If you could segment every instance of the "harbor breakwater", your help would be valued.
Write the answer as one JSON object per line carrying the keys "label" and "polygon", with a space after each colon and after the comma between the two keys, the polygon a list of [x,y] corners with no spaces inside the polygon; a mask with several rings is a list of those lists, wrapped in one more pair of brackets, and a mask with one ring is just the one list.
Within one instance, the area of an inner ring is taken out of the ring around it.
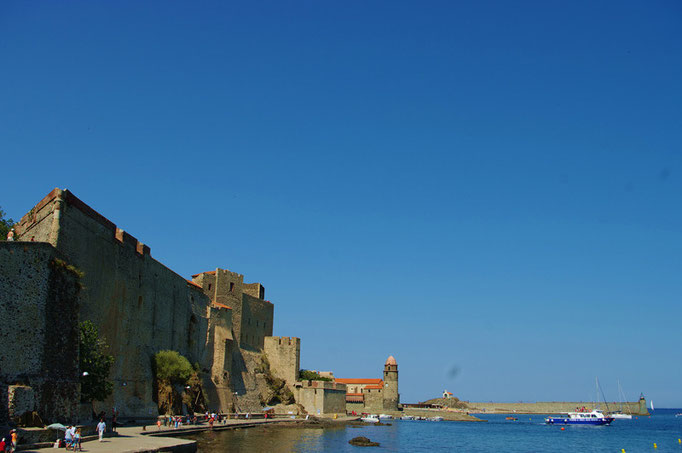
{"label": "harbor breakwater", "polygon": [[559,402],[509,403],[483,402],[466,402],[468,408],[465,410],[470,413],[516,413],[539,414],[550,414],[573,411],[577,408],[586,407],[588,410],[597,409],[604,411],[612,411],[621,410],[625,413],[629,413],[633,415],[642,416],[649,415],[646,405],[646,401],[642,399],[637,402],[603,402],[599,403],[589,402]]}

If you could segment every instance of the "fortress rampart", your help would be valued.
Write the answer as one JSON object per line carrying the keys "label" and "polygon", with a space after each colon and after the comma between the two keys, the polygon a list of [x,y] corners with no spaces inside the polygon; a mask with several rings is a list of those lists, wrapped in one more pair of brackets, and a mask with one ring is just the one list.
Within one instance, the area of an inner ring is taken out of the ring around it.
{"label": "fortress rampart", "polygon": [[72,323],[73,318],[78,320],[80,284],[78,276],[68,270],[60,254],[49,244],[37,243],[0,242],[0,320],[0,374],[0,424],[11,418],[15,419],[24,413],[40,409],[41,415],[49,419],[59,418],[70,422],[77,418],[80,394],[78,361],[79,347],[77,323]]}
{"label": "fortress rampart", "polygon": [[272,373],[279,378],[283,379],[291,389],[298,380],[300,368],[300,339],[295,337],[266,337],[264,341],[264,351],[268,359]]}

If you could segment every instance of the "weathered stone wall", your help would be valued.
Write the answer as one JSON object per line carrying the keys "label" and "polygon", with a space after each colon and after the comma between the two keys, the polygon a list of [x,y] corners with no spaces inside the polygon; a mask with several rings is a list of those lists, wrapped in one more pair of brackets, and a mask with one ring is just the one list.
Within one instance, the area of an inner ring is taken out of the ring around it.
{"label": "weathered stone wall", "polygon": [[0,422],[5,421],[11,416],[15,418],[28,410],[36,410],[45,422],[76,420],[80,395],[78,361],[78,331],[80,283],[76,274],[68,269],[64,261],[56,261],[61,257],[50,244],[36,242],[0,242],[0,320],[0,380]]}
{"label": "weathered stone wall", "polygon": [[272,373],[276,376],[286,381],[287,384],[291,389],[298,379],[300,368],[300,339],[295,337],[275,337],[269,336],[264,338],[264,352],[268,359]]}
{"label": "weathered stone wall", "polygon": [[152,400],[152,381],[151,358],[158,350],[169,349],[178,351],[192,362],[203,362],[202,366],[211,367],[210,358],[204,354],[207,339],[209,299],[201,292],[193,290],[187,281],[151,257],[149,248],[96,212],[69,192],[56,189],[21,220],[16,228],[19,239],[49,240],[68,260],[84,272],[80,318],[93,320],[110,346],[110,353],[116,357],[111,376],[114,382],[114,396],[101,407],[116,406],[122,416],[150,416],[156,414],[156,406]]}
{"label": "weathered stone wall", "polygon": [[320,381],[304,381],[296,384],[295,396],[297,403],[301,404],[309,414],[346,414],[346,409],[345,397],[346,395],[346,385],[332,382]]}
{"label": "weathered stone wall", "polygon": [[380,412],[384,410],[383,397],[383,391],[380,389],[370,389],[364,388],[363,392],[365,407],[365,411],[370,412]]}
{"label": "weathered stone wall", "polygon": [[268,301],[265,301],[244,293],[243,295],[241,331],[241,337],[240,344],[251,347],[258,350],[262,350],[264,345],[264,337],[272,335],[273,329],[273,319],[274,311],[273,304]]}
{"label": "weathered stone wall", "polygon": [[205,294],[216,303],[230,307],[232,311],[232,326],[235,341],[243,348],[250,348],[258,350],[262,350],[264,342],[264,337],[272,335],[274,315],[274,309],[273,304],[257,296],[264,296],[265,292],[261,283],[245,284],[243,275],[223,269],[192,275],[193,282],[202,288]]}

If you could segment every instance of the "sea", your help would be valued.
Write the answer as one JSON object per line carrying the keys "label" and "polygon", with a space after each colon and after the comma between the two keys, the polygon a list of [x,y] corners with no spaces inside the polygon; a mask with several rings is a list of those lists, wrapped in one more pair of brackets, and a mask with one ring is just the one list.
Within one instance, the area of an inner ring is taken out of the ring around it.
{"label": "sea", "polygon": [[[628,420],[614,420],[610,426],[572,426],[546,425],[542,415],[516,415],[517,421],[506,420],[507,415],[494,414],[477,415],[488,422],[413,421],[391,420],[391,426],[374,426],[326,428],[290,428],[274,426],[210,432],[206,432],[192,437],[198,441],[198,451],[203,453],[238,452],[364,452],[470,452],[474,453],[503,452],[587,452],[622,453],[647,452],[656,453],[673,452],[682,453],[682,416],[675,417],[682,409],[657,409],[651,416],[639,417]],[[380,447],[355,447],[347,442],[358,435],[380,443]]]}

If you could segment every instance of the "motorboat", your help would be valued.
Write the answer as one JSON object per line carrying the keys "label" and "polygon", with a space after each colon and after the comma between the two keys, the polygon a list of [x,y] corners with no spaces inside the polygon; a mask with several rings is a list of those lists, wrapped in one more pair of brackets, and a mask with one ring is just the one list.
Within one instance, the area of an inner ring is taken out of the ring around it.
{"label": "motorboat", "polygon": [[506,420],[515,421],[519,420],[518,419],[518,418],[510,416],[506,417]]}
{"label": "motorboat", "polygon": [[427,420],[432,421],[443,421],[444,419],[443,417],[439,416],[435,416],[427,419]]}
{"label": "motorboat", "polygon": [[391,415],[387,414],[380,414],[379,417],[380,420],[390,420],[394,418]]}
{"label": "motorboat", "polygon": [[377,423],[380,421],[378,416],[376,415],[367,415],[363,417],[362,416],[361,421],[369,423]]}
{"label": "motorboat", "polygon": [[567,424],[586,425],[609,425],[615,418],[608,416],[605,416],[601,411],[595,410],[588,412],[572,412],[562,413],[557,416],[550,416],[545,418],[546,424],[562,424],[569,425]]}
{"label": "motorboat", "polygon": [[402,420],[415,420],[415,417],[414,416],[406,415],[399,418]]}

